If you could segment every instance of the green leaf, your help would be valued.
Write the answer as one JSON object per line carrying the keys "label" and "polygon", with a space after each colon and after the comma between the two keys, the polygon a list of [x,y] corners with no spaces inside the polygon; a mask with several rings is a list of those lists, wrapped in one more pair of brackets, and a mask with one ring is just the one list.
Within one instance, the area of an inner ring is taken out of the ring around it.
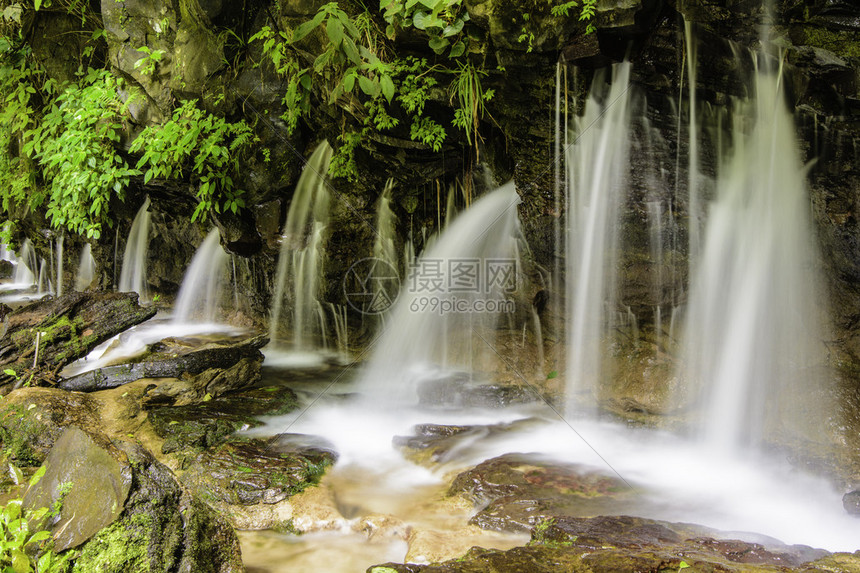
{"label": "green leaf", "polygon": [[329,39],[333,45],[340,46],[344,38],[344,28],[340,21],[331,17],[326,24],[326,31]]}
{"label": "green leaf", "polygon": [[12,480],[15,485],[21,485],[24,481],[24,477],[22,471],[18,467],[13,464],[9,464],[9,473]]}
{"label": "green leaf", "polygon": [[689,564],[684,561],[681,561],[679,565],[679,570],[692,567]]}
{"label": "green leaf", "polygon": [[461,19],[459,19],[455,22],[447,26],[443,29],[443,36],[448,37],[453,36],[457,34],[462,30],[464,26],[464,21]]}
{"label": "green leaf", "polygon": [[30,539],[25,543],[27,544],[34,543],[38,543],[45,540],[51,538],[51,533],[48,531],[40,531],[31,536]]}
{"label": "green leaf", "polygon": [[32,570],[29,557],[24,552],[19,549],[13,549],[11,553],[12,569],[13,573],[30,573]]}
{"label": "green leaf", "polygon": [[446,38],[435,37],[430,40],[429,43],[430,48],[434,50],[434,52],[438,54],[442,54],[447,46],[450,44],[450,41]]}
{"label": "green leaf", "polygon": [[365,76],[358,76],[359,86],[363,93],[371,97],[375,96],[378,88],[378,84],[376,84],[369,78]]}
{"label": "green leaf", "polygon": [[46,473],[46,466],[42,465],[29,480],[29,486],[35,486],[39,481]]}
{"label": "green leaf", "polygon": [[42,0],[34,0],[34,7],[35,11],[39,11],[41,7],[42,3]]}
{"label": "green leaf", "polygon": [[462,40],[454,44],[451,48],[449,55],[449,57],[453,58],[457,58],[461,56],[465,53],[466,45]]}
{"label": "green leaf", "polygon": [[357,65],[363,64],[357,47],[353,40],[347,37],[345,37],[342,43],[341,47],[347,57],[353,65]]}
{"label": "green leaf", "polygon": [[356,79],[357,74],[353,71],[354,72],[348,74],[344,76],[343,81],[343,87],[346,92],[352,92]]}
{"label": "green leaf", "polygon": [[390,104],[395,92],[395,87],[393,81],[391,77],[387,75],[382,75],[380,81],[381,92],[388,102]]}
{"label": "green leaf", "polygon": [[312,31],[320,25],[326,16],[325,12],[319,11],[312,20],[303,23],[294,30],[292,38],[292,43],[298,42],[308,35]]}
{"label": "green leaf", "polygon": [[547,379],[553,379],[557,377],[558,377],[558,372],[554,370],[550,372],[549,372],[547,376]]}
{"label": "green leaf", "polygon": [[413,16],[412,20],[413,24],[416,28],[424,31],[433,17],[422,11],[416,11]]}
{"label": "green leaf", "polygon": [[9,376],[16,377],[17,377],[17,374],[15,370],[13,369],[5,369],[4,368],[3,373]]}

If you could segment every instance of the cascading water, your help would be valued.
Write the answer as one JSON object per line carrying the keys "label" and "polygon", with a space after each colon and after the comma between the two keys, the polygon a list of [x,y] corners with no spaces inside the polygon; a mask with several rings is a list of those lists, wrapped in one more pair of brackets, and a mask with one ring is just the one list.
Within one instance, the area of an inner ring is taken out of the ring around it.
{"label": "cascading water", "polygon": [[[810,203],[805,187],[806,171],[799,158],[793,121],[785,104],[780,82],[780,73],[758,73],[754,99],[737,103],[733,133],[735,137],[731,151],[720,163],[716,196],[709,208],[702,251],[691,286],[685,333],[685,372],[688,382],[699,387],[703,400],[703,431],[706,444],[726,453],[737,453],[757,444],[773,432],[794,432],[801,421],[823,419],[809,413],[815,406],[820,389],[813,368],[822,356],[822,333],[814,273],[816,256],[810,217]],[[751,129],[743,123],[755,118]]]}
{"label": "cascading water", "polygon": [[148,300],[146,276],[146,263],[149,241],[149,234],[151,222],[151,215],[149,211],[150,199],[147,197],[134,218],[125,248],[121,273],[118,288],[119,292],[138,292],[141,301]]}
{"label": "cascading water", "polygon": [[13,280],[16,286],[23,287],[30,286],[36,284],[36,276],[35,271],[37,268],[37,263],[36,256],[29,239],[24,239],[21,245],[20,251],[17,257],[17,263]]}
{"label": "cascading water", "polygon": [[292,332],[293,349],[302,350],[310,348],[325,338],[325,320],[320,318],[319,292],[321,283],[325,253],[324,248],[329,218],[330,197],[325,178],[333,151],[327,142],[323,142],[316,149],[309,160],[297,184],[283,230],[269,327],[270,345],[276,347],[282,339],[280,333],[284,304],[287,303],[287,322]]}
{"label": "cascading water", "polygon": [[49,272],[46,260],[42,257],[39,264],[39,271],[37,281],[37,297],[41,297],[48,294],[52,293],[52,286],[50,282],[48,274]]}
{"label": "cascading water", "polygon": [[[375,405],[388,406],[414,403],[418,386],[422,379],[439,376],[441,370],[478,371],[481,365],[477,363],[486,352],[495,357],[487,339],[506,307],[505,292],[515,284],[518,263],[516,259],[517,205],[520,201],[513,184],[508,184],[476,201],[447,227],[431,247],[419,257],[390,314],[388,325],[373,345],[374,353],[360,384],[362,394]],[[471,347],[474,340],[481,348]],[[480,307],[483,312],[473,312]]]}
{"label": "cascading water", "polygon": [[79,292],[86,290],[95,279],[96,264],[91,251],[91,244],[85,243],[81,251],[80,260],[76,277],[75,290]]}
{"label": "cascading water", "polygon": [[602,377],[603,343],[608,322],[607,309],[614,309],[618,213],[625,191],[630,137],[630,63],[622,63],[614,68],[611,89],[601,99],[597,94],[605,87],[596,79],[583,116],[576,123],[576,143],[567,149],[568,186],[567,201],[568,232],[566,242],[567,265],[568,350],[567,363],[567,409],[569,413],[592,409]]}
{"label": "cascading water", "polygon": [[228,271],[227,266],[229,257],[220,244],[220,234],[217,228],[213,228],[195,254],[184,276],[177,298],[173,314],[173,324],[189,323],[192,319],[200,322],[211,323],[216,321],[223,283]]}
{"label": "cascading water", "polygon": [[61,296],[63,292],[64,254],[64,235],[62,232],[56,240],[56,260],[55,273],[57,289],[56,290],[56,295]]}
{"label": "cascading water", "polygon": [[389,293],[384,287],[391,281],[395,281],[402,275],[401,270],[406,267],[401,267],[402,257],[397,251],[395,243],[397,218],[390,205],[393,186],[393,180],[389,179],[378,202],[376,220],[376,236],[373,249],[374,264],[372,268],[373,275],[372,286],[372,300],[370,306],[372,310],[380,309],[383,317],[393,302]]}

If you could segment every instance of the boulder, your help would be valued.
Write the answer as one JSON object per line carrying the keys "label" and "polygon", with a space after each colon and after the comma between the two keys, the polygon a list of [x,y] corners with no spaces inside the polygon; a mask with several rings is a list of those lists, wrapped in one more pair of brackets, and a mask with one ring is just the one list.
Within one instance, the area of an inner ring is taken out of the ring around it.
{"label": "boulder", "polygon": [[51,507],[62,499],[62,507],[59,515],[51,524],[54,540],[54,549],[59,552],[72,547],[77,547],[91,538],[102,529],[113,523],[122,511],[130,489],[132,478],[132,469],[124,453],[110,445],[98,445],[88,434],[73,426],[66,429],[54,445],[45,461],[46,472],[36,484],[29,488],[23,500],[24,506],[30,508]]}
{"label": "boulder", "polygon": [[256,418],[265,415],[281,415],[293,410],[298,404],[295,393],[288,388],[280,386],[266,386],[233,392],[194,404],[178,406],[164,406],[153,408],[148,412],[148,418],[156,434],[165,440],[162,449],[162,453],[170,453],[216,447],[224,442],[228,436],[237,431],[257,426],[259,423]]}
{"label": "boulder", "polygon": [[4,448],[19,465],[37,466],[45,460],[54,444],[68,428],[73,426],[81,429],[97,440],[104,440],[98,428],[99,420],[98,403],[89,396],[46,388],[21,388],[10,393],[0,403],[0,440]]}
{"label": "boulder", "polygon": [[73,570],[77,572],[124,573],[129,571],[177,573],[193,572],[212,573],[238,573],[244,571],[238,540],[234,531],[219,515],[181,486],[167,467],[159,463],[144,449],[136,445],[122,444],[133,469],[132,486],[123,511],[118,520],[100,531],[82,548]]}

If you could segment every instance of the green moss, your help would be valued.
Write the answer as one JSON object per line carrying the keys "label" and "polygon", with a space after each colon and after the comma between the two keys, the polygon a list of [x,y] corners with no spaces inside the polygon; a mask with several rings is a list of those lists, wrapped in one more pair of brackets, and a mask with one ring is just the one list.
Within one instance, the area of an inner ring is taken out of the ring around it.
{"label": "green moss", "polygon": [[853,58],[860,59],[860,41],[858,41],[855,34],[851,32],[842,30],[829,30],[825,28],[810,26],[805,26],[801,29],[802,33],[802,38],[800,43],[825,49],[843,58]]}
{"label": "green moss", "polygon": [[80,556],[76,562],[73,571],[77,573],[108,573],[145,572],[150,571],[147,553],[149,542],[149,532],[152,526],[151,519],[142,513],[118,521],[103,529],[84,546]]}
{"label": "green moss", "polygon": [[37,447],[46,434],[45,425],[39,421],[32,410],[27,410],[18,405],[12,405],[0,411],[0,441],[7,452],[18,464],[36,466],[42,463],[47,452]]}

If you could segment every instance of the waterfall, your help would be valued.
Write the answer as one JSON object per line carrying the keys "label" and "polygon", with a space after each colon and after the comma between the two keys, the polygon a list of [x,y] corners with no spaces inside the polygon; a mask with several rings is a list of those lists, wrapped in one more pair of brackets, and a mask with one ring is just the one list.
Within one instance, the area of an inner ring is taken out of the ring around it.
{"label": "waterfall", "polygon": [[649,227],[649,243],[651,258],[654,268],[652,275],[652,298],[654,305],[654,324],[655,342],[659,345],[661,340],[662,332],[662,311],[661,307],[664,276],[663,269],[663,211],[661,201],[647,201],[646,205]]}
{"label": "waterfall", "polygon": [[326,141],[316,148],[297,183],[282,235],[269,330],[271,345],[276,345],[281,339],[279,334],[284,303],[288,303],[289,318],[288,323],[292,330],[294,349],[311,348],[325,337],[324,323],[316,320],[320,306],[318,301],[321,287],[325,253],[324,246],[328,233],[330,197],[325,178],[333,151]]}
{"label": "waterfall", "polygon": [[393,184],[393,180],[389,179],[378,201],[376,219],[376,236],[373,248],[373,256],[375,260],[372,269],[372,298],[369,305],[368,312],[374,314],[380,313],[385,315],[392,305],[394,293],[390,293],[385,287],[395,281],[399,280],[402,256],[398,254],[395,245],[397,217],[390,207]]}
{"label": "waterfall", "polygon": [[23,286],[36,285],[36,275],[37,263],[36,256],[29,239],[24,239],[21,245],[20,251],[17,257],[17,263],[13,281],[16,285]]}
{"label": "waterfall", "polygon": [[84,291],[88,288],[95,278],[96,265],[91,250],[91,244],[85,243],[81,251],[80,259],[76,279],[75,290],[79,292]]}
{"label": "waterfall", "polygon": [[188,323],[193,319],[200,322],[215,322],[220,301],[222,285],[227,272],[227,264],[229,257],[220,244],[220,234],[217,228],[213,228],[195,254],[183,278],[174,309],[173,320],[175,324]]}
{"label": "waterfall", "polygon": [[516,234],[519,225],[516,206],[520,201],[513,184],[508,184],[476,201],[449,225],[430,248],[418,258],[390,313],[386,327],[373,344],[374,352],[360,383],[362,393],[375,405],[401,405],[414,403],[418,386],[423,378],[438,376],[440,369],[479,370],[481,357],[486,356],[495,363],[499,359],[492,349],[492,331],[502,314],[510,311],[511,301],[506,300],[506,293],[515,286],[517,277]]}
{"label": "waterfall", "polygon": [[56,295],[61,296],[63,292],[63,286],[64,259],[63,261],[64,253],[64,233],[61,233],[56,242],[56,262],[55,273],[57,287],[56,290]]}
{"label": "waterfall", "polygon": [[48,275],[49,271],[47,268],[47,263],[45,259],[41,257],[39,265],[39,269],[37,283],[37,298],[52,293],[52,286]]}
{"label": "waterfall", "polygon": [[814,273],[817,257],[810,216],[810,201],[805,187],[806,171],[799,157],[794,126],[780,86],[780,73],[758,73],[754,98],[736,103],[732,150],[720,160],[715,197],[709,208],[701,254],[692,279],[684,342],[685,376],[689,383],[699,388],[703,402],[702,431],[707,444],[722,452],[735,453],[756,445],[774,432],[804,431],[797,424],[824,418],[815,412],[819,382],[813,370],[821,356],[823,338]]}
{"label": "waterfall", "polygon": [[612,85],[605,97],[599,97],[598,92],[604,91],[602,82],[596,80],[586,104],[583,117],[578,118],[575,144],[567,149],[568,184],[567,203],[568,225],[566,251],[568,346],[566,384],[568,413],[592,408],[602,379],[603,343],[610,314],[615,305],[618,215],[625,191],[630,139],[630,104],[629,85],[630,63],[623,63],[614,67]]}
{"label": "waterfall", "polygon": [[138,292],[141,301],[148,300],[146,273],[146,264],[149,241],[149,236],[151,221],[151,215],[149,211],[150,201],[148,195],[144,202],[137,212],[132,224],[124,252],[122,269],[118,288],[120,292]]}

